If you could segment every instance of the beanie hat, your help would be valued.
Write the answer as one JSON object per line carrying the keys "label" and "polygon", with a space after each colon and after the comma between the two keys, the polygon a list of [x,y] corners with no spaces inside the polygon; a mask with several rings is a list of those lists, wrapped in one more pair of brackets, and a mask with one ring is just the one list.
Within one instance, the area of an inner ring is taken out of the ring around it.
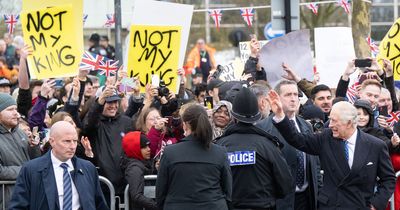
{"label": "beanie hat", "polygon": [[301,114],[304,119],[308,120],[315,119],[319,119],[323,121],[325,117],[324,113],[323,112],[320,108],[316,106],[311,104],[311,105],[302,106],[304,107],[301,110]]}
{"label": "beanie hat", "polygon": [[255,94],[247,88],[243,87],[239,91],[233,101],[233,107],[231,113],[234,118],[241,122],[248,123],[254,123],[258,121],[261,117],[261,113],[259,111],[257,98]]}
{"label": "beanie hat", "polygon": [[134,158],[139,160],[143,160],[144,159],[141,152],[141,148],[143,148],[147,147],[150,143],[146,136],[139,131],[133,131],[135,132],[130,132],[124,135],[122,139],[122,146],[123,150],[128,158]]}
{"label": "beanie hat", "polygon": [[17,105],[16,101],[8,94],[4,93],[0,93],[0,112],[9,107],[9,106],[16,105]]}

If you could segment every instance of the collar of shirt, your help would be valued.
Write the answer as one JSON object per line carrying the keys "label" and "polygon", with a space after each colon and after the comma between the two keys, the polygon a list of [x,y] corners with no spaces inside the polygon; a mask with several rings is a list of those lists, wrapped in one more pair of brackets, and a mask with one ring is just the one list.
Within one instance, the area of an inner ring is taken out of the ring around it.
{"label": "collar of shirt", "polygon": [[59,166],[63,163],[66,163],[69,167],[68,166],[68,171],[70,171],[74,170],[74,167],[72,163],[71,159],[70,159],[65,162],[60,161],[57,157],[54,156],[53,151],[51,151],[51,160],[54,168],[55,167],[61,167]]}
{"label": "collar of shirt", "polygon": [[294,118],[289,118],[289,120],[293,120],[295,124],[297,131],[300,132],[300,129],[296,119],[296,117],[292,117]]}
{"label": "collar of shirt", "polygon": [[350,137],[350,138],[347,139],[348,144],[353,145],[357,144],[356,143],[357,136],[358,132],[356,128],[354,132]]}

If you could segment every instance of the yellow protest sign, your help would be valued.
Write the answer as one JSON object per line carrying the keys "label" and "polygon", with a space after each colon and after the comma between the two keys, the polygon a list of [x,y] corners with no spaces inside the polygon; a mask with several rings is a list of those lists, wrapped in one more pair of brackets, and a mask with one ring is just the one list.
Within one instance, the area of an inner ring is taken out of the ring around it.
{"label": "yellow protest sign", "polygon": [[174,93],[177,89],[177,82],[178,78],[177,74],[179,55],[181,32],[181,26],[159,26],[137,25],[131,25],[128,55],[128,61],[127,72],[130,77],[139,77],[141,88],[141,92],[145,92],[145,84],[151,84],[152,75],[157,75],[160,80],[164,81],[165,85]]}
{"label": "yellow protest sign", "polygon": [[74,34],[70,34],[70,39],[74,38],[78,40],[79,44],[79,48],[83,55],[83,50],[84,45],[83,38],[83,0],[28,0],[23,0],[22,5],[22,11],[25,12],[43,9],[46,8],[59,6],[61,7],[65,5],[73,5],[73,20],[72,20],[74,25],[77,29]]}
{"label": "yellow protest sign", "polygon": [[58,7],[44,8],[44,9],[21,13],[21,20],[25,43],[31,46],[33,50],[33,54],[28,57],[28,64],[31,77],[37,79],[73,76],[77,75],[79,65],[82,55],[81,46],[77,39],[71,39],[71,36],[75,36],[77,33],[77,29],[73,21],[74,18],[72,10],[72,5],[66,5]]}
{"label": "yellow protest sign", "polygon": [[400,17],[392,26],[385,36],[381,42],[379,46],[379,53],[376,60],[380,61],[381,59],[385,59],[389,60],[392,64],[394,72],[394,80],[400,80]]}

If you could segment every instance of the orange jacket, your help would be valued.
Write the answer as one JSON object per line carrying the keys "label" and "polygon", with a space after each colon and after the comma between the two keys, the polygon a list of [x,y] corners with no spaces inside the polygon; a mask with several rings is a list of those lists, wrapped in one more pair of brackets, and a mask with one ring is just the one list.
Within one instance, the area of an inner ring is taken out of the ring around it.
{"label": "orange jacket", "polygon": [[[192,69],[193,69],[200,66],[200,58],[201,58],[199,49],[196,47],[194,47],[190,52],[188,55],[187,62],[186,64],[187,70],[186,74],[191,74]],[[213,69],[217,68],[216,67],[216,62],[214,57],[215,49],[206,45],[205,48],[206,51],[209,55],[211,67]]]}
{"label": "orange jacket", "polygon": [[15,69],[13,69],[11,70],[6,67],[2,67],[1,69],[0,67],[0,77],[3,77],[8,79],[11,83],[15,82],[15,81],[18,76],[18,71]]}

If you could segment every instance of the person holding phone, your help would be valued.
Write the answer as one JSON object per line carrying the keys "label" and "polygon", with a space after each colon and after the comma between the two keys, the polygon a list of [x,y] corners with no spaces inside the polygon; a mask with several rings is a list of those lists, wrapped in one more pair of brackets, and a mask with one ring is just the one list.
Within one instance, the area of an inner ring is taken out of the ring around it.
{"label": "person holding phone", "polygon": [[226,150],[222,147],[212,143],[212,129],[205,108],[202,106],[194,104],[189,106],[184,112],[182,116],[183,126],[186,136],[180,143],[166,147],[164,153],[161,158],[160,167],[156,184],[156,198],[159,209],[168,210],[185,210],[189,209],[204,210],[214,209],[223,210],[228,210],[230,206],[232,189],[232,177],[227,157]]}
{"label": "person holding phone", "polygon": [[250,49],[251,53],[248,60],[246,61],[244,69],[242,75],[246,76],[248,82],[253,81],[262,80],[267,81],[267,77],[264,68],[259,65],[258,60],[259,62],[260,52],[261,48],[256,36],[253,34],[249,37],[251,38],[250,43]]}

